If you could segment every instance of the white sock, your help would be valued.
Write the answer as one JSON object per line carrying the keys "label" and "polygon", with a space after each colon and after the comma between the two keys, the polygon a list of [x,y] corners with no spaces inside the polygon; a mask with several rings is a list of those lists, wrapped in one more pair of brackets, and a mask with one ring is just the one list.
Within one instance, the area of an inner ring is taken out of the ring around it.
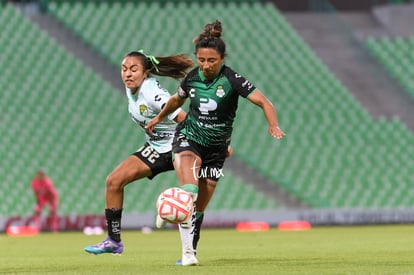
{"label": "white sock", "polygon": [[193,241],[195,224],[196,219],[195,204],[194,202],[194,210],[190,220],[189,221],[185,223],[179,224],[179,229],[182,245],[182,251],[183,255],[194,255]]}
{"label": "white sock", "polygon": [[179,227],[188,228],[194,228],[196,217],[195,219],[196,210],[195,203],[197,199],[198,195],[198,187],[197,185],[189,184],[184,184],[186,185],[182,185],[181,188],[191,195],[193,202],[193,213],[191,217],[187,220],[179,225],[181,226]]}

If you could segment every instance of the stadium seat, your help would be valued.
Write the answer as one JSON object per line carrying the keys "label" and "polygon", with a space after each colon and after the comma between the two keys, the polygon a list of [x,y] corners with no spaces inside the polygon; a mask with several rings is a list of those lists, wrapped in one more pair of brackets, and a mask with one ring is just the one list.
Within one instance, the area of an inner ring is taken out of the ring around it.
{"label": "stadium seat", "polygon": [[392,37],[372,38],[366,39],[366,47],[379,61],[387,69],[391,75],[399,81],[412,96],[414,96],[414,84],[412,80],[414,76],[414,72],[412,64],[414,61],[414,57],[412,53],[414,50],[414,36],[405,38],[401,37],[390,38]]}
{"label": "stadium seat", "polygon": [[[232,142],[236,156],[273,182],[280,185],[308,205],[315,207],[411,207],[414,197],[409,191],[413,176],[414,135],[400,120],[376,120],[366,111],[306,44],[273,5],[254,1],[244,3],[213,1],[178,2],[161,4],[157,1],[99,3],[83,1],[48,1],[48,11],[116,66],[127,51],[142,49],[160,55],[182,52],[192,55],[193,49],[192,39],[206,22],[219,18],[223,21],[225,38],[229,53],[226,63],[238,71],[264,92],[277,108],[281,126],[287,133],[286,140],[276,141],[267,134],[267,125],[262,111],[246,100],[240,99]],[[26,188],[31,176],[29,166],[42,165],[49,171],[63,194],[61,212],[101,213],[103,205],[103,189],[106,175],[144,139],[127,116],[125,99],[26,19],[10,4],[0,11],[1,41],[6,41],[15,46],[4,49],[0,47],[9,57],[6,65],[11,68],[29,51],[34,58],[30,62],[32,76],[23,79],[33,87],[35,98],[10,92],[22,88],[16,83],[8,83],[13,70],[6,70],[0,77],[0,81],[9,85],[0,105],[8,110],[1,127],[9,132],[1,141],[9,145],[4,167],[18,167],[8,179]],[[278,203],[266,197],[229,170],[220,181],[209,208],[217,209],[278,208]],[[125,198],[126,212],[151,211],[158,192],[177,182],[174,173],[166,173],[151,181],[145,180],[129,185]],[[414,46],[414,38],[393,43],[383,42],[384,46],[369,42],[369,47],[382,58],[389,58],[393,52],[397,55],[390,64],[390,71],[401,73],[407,65],[400,53]],[[36,161],[18,161],[23,148],[29,138],[36,143],[28,154],[43,153]],[[171,91],[175,91],[178,82],[163,80],[163,84]],[[136,18],[135,24],[126,24],[120,18]],[[89,203],[98,193],[102,202]],[[47,102],[48,114],[42,113],[42,104]],[[28,205],[22,205],[18,211],[29,212]],[[32,100],[27,107],[12,102],[26,102]],[[52,56],[44,54],[45,48],[51,49]],[[130,137],[137,137],[133,144]],[[33,120],[27,124],[27,116]],[[409,80],[412,75],[401,79]],[[22,170],[28,172],[22,177]]]}

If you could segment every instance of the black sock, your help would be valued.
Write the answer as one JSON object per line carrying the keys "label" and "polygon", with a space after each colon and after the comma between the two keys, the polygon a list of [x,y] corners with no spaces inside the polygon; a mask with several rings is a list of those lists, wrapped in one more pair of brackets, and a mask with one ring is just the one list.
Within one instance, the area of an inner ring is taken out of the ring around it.
{"label": "black sock", "polygon": [[105,215],[107,223],[108,234],[110,238],[114,241],[119,242],[121,241],[121,225],[122,209],[117,209],[114,208],[110,209],[105,209]]}
{"label": "black sock", "polygon": [[193,246],[194,250],[196,250],[198,242],[200,238],[200,233],[202,222],[203,222],[204,214],[202,211],[201,214],[196,218],[194,231],[193,242]]}

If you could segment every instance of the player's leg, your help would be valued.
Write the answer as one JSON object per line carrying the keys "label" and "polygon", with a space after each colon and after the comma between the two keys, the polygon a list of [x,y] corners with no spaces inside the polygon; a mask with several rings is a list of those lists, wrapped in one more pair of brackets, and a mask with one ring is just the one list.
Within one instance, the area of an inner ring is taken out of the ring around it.
{"label": "player's leg", "polygon": [[199,181],[199,190],[192,221],[190,227],[181,225],[180,223],[179,227],[180,235],[182,243],[183,253],[182,258],[177,261],[175,265],[194,265],[198,264],[198,260],[195,257],[197,251],[197,247],[200,236],[201,226],[203,221],[204,215],[204,211],[206,208],[214,193],[217,182],[216,180],[210,179],[201,178]]}
{"label": "player's leg", "polygon": [[58,198],[53,198],[51,202],[50,203],[50,213],[49,218],[50,224],[50,228],[52,232],[58,232],[59,227],[58,222],[57,210],[58,204]]}
{"label": "player's leg", "polygon": [[[191,194],[194,202],[194,209],[197,203],[198,189],[198,172],[201,165],[201,159],[198,155],[191,151],[187,150],[175,154],[174,165],[180,185],[183,189]],[[198,261],[195,257],[193,246],[193,233],[195,222],[195,208],[193,214],[189,220],[179,225],[180,236],[182,243],[182,254],[181,263],[183,266],[194,265],[198,265]]]}
{"label": "player's leg", "polygon": [[[201,178],[199,181],[199,190],[195,209],[195,213],[194,218],[192,222],[192,226],[189,228],[184,228],[179,224],[180,235],[182,242],[183,247],[187,246],[192,245],[194,255],[196,255],[197,249],[197,245],[200,238],[200,231],[204,216],[204,211],[208,204],[214,192],[217,182],[210,179]],[[182,259],[178,259],[175,265],[183,265]]]}
{"label": "player's leg", "polygon": [[[195,206],[197,202],[198,190],[199,171],[202,161],[200,157],[196,152],[195,144],[188,142],[184,139],[180,139],[174,144],[175,148],[174,166],[181,188],[191,194],[194,202],[194,208],[193,215],[186,221],[180,224],[179,227],[182,243],[183,251],[183,262],[187,262],[184,258],[190,259],[189,262],[196,264],[198,264],[197,260],[193,257],[194,253],[192,246],[193,235],[193,231],[195,223]],[[178,142],[181,145],[176,146]]]}
{"label": "player's leg", "polygon": [[[201,164],[201,159],[196,153],[191,150],[186,150],[182,151],[184,147],[179,145],[179,150],[175,153],[174,158],[173,166],[175,171],[181,188],[190,194],[195,204],[198,194],[198,176],[199,168]],[[166,222],[157,214],[156,221],[156,228],[162,228]],[[193,215],[188,218],[189,219],[181,224],[184,227],[190,228]]]}
{"label": "player's leg", "polygon": [[201,227],[203,220],[204,216],[204,212],[206,208],[214,193],[217,184],[217,180],[203,178],[199,180],[199,190],[196,208],[195,223],[194,229],[193,246],[196,253],[197,247],[200,236]]}
{"label": "player's leg", "polygon": [[106,183],[106,203],[105,214],[107,225],[108,237],[102,242],[96,245],[86,247],[84,251],[95,254],[108,253],[119,254],[123,252],[123,245],[121,239],[121,224],[123,203],[124,191],[124,187],[131,182],[151,175],[151,169],[144,161],[134,154],[127,158],[121,163],[107,176]]}
{"label": "player's leg", "polygon": [[[185,150],[175,154],[174,165],[180,185],[183,189],[191,194],[194,202],[194,209],[196,206],[196,202],[198,194],[198,178],[199,168],[201,165],[201,158],[195,153],[189,150]],[[185,266],[194,265],[198,265],[198,260],[196,259],[193,247],[193,237],[195,221],[195,208],[191,219],[179,225],[180,236],[182,243],[182,252],[181,265]]]}
{"label": "player's leg", "polygon": [[[193,245],[196,254],[197,251],[197,247],[200,236],[201,226],[203,222],[204,216],[204,212],[206,208],[214,193],[215,189],[217,185],[219,176],[221,176],[221,173],[215,173],[214,177],[210,178],[200,178],[199,183],[199,190],[197,203],[196,210],[196,218],[194,230]],[[227,148],[227,152],[225,156],[227,158],[233,155],[233,151],[230,145]],[[220,165],[222,157],[216,156],[219,158],[217,162],[219,165],[219,167],[216,167],[217,171],[221,171],[221,168],[224,163]],[[215,155],[214,159],[217,160]]]}
{"label": "player's leg", "polygon": [[192,195],[193,201],[197,201],[198,189],[198,179],[199,171],[202,161],[199,155],[194,152],[189,150],[185,150],[174,154],[174,166],[180,186],[183,189],[188,192]]}
{"label": "player's leg", "polygon": [[41,214],[43,208],[44,208],[47,201],[45,199],[41,198],[40,197],[37,201],[36,205],[34,207],[34,214],[32,218],[32,220],[34,224],[39,230],[39,231],[42,229]]}
{"label": "player's leg", "polygon": [[223,176],[222,171],[226,157],[229,155],[228,148],[224,147],[216,150],[211,150],[207,148],[202,149],[203,161],[202,166],[200,169],[199,188],[198,197],[196,205],[195,218],[193,228],[193,243],[192,243],[195,254],[200,236],[200,232],[204,216],[204,212],[208,205],[213,195],[218,182],[220,177]]}
{"label": "player's leg", "polygon": [[174,168],[176,172],[180,187],[191,194],[194,202],[197,201],[199,172],[202,162],[199,145],[187,139],[185,135],[177,131],[172,144],[174,155]]}
{"label": "player's leg", "polygon": [[106,208],[105,213],[107,221],[108,233],[112,240],[119,242],[121,241],[121,221],[125,186],[131,182],[151,175],[151,168],[135,155],[131,155],[126,159],[111,172],[106,179]]}

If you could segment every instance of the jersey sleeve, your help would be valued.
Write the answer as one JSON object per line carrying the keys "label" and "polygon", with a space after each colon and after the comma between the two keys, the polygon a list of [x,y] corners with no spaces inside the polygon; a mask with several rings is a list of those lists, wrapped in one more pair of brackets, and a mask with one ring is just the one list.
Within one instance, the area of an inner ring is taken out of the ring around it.
{"label": "jersey sleeve", "polygon": [[189,97],[190,93],[189,83],[195,81],[197,82],[199,77],[198,76],[198,72],[199,68],[197,67],[193,69],[183,78],[183,79],[180,84],[177,94],[180,98],[184,99]]}
{"label": "jersey sleeve", "polygon": [[[170,93],[169,95],[165,90],[165,92],[157,93],[157,94],[153,96],[153,100],[151,102],[152,107],[156,112],[158,114],[166,104],[170,97]],[[178,109],[169,115],[168,114],[168,119],[171,120],[173,120],[178,114],[181,110],[181,108],[178,108]]]}
{"label": "jersey sleeve", "polygon": [[149,101],[150,104],[153,109],[154,109],[158,114],[167,102],[170,96],[169,94],[162,92],[160,92],[153,95],[151,95],[151,101]]}
{"label": "jersey sleeve", "polygon": [[[168,92],[168,91],[164,89],[160,86],[158,82],[157,83],[155,88],[154,86],[154,90],[156,90],[156,93],[150,92],[152,93],[147,93],[147,94],[150,98],[147,99],[153,110],[158,114],[161,110],[164,107],[171,96]],[[181,110],[181,108],[178,108],[178,109],[169,115],[168,116],[168,120],[173,120],[178,114]]]}
{"label": "jersey sleeve", "polygon": [[167,102],[170,96],[170,95],[167,90],[161,87],[160,83],[156,80],[151,78],[151,82],[148,81],[145,86],[141,88],[146,101],[151,108],[152,109],[157,113],[161,112],[160,111]]}
{"label": "jersey sleeve", "polygon": [[186,87],[187,77],[189,76],[186,76],[182,81],[178,89],[177,95],[181,98],[183,99],[188,97],[189,95],[188,91],[186,91]]}
{"label": "jersey sleeve", "polygon": [[248,97],[252,92],[256,90],[256,87],[248,80],[236,72],[235,73],[232,69],[228,68],[227,76],[232,86],[233,90],[240,94],[243,97]]}
{"label": "jersey sleeve", "polygon": [[168,119],[170,120],[174,120],[175,118],[179,113],[179,112],[183,109],[179,108],[178,109],[174,111],[174,112],[169,115],[168,114]]}

